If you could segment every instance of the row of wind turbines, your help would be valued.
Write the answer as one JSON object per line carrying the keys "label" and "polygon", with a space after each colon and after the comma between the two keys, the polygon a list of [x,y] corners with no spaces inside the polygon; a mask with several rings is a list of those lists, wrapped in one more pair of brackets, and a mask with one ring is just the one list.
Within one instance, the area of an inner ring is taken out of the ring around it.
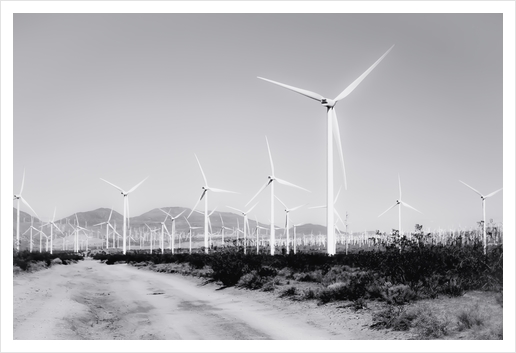
{"label": "row of wind turbines", "polygon": [[[327,254],[332,255],[336,254],[335,217],[340,218],[335,209],[333,170],[333,143],[335,142],[341,167],[345,191],[348,188],[339,127],[335,108],[338,102],[345,98],[355,90],[358,86],[387,55],[394,48],[394,44],[385,53],[354,81],[333,99],[326,98],[317,93],[270,80],[262,77],[257,78],[287,89],[319,102],[326,110],[327,132],[327,174],[326,205],[320,208],[326,208]],[[277,177],[275,171],[269,144],[266,138],[271,168],[271,174],[267,176],[267,181],[247,203],[245,208],[262,193],[270,185],[271,196],[270,235],[270,244],[275,244],[274,207],[275,197],[274,192],[275,182],[309,192],[308,190]],[[204,244],[205,252],[208,252],[208,228],[209,224],[208,203],[209,192],[222,193],[236,193],[231,191],[210,187],[196,154],[195,156],[204,180],[201,195],[187,218],[191,216],[200,201],[204,198]],[[123,196],[123,253],[126,253],[127,230],[129,226],[129,205],[128,196],[138,188],[148,177],[127,191],[106,180],[101,178],[105,182],[117,189]],[[399,229],[401,232],[401,205],[421,213],[421,212],[401,200],[401,182],[398,175],[400,196],[394,205],[378,216],[380,217],[394,207],[399,206]],[[503,189],[500,189],[485,196],[470,186],[460,181],[481,196],[482,201],[484,225],[484,251],[486,251],[485,216],[485,199],[492,196]],[[35,213],[26,201],[21,196],[23,188],[23,179],[20,193],[14,197],[18,200],[18,209],[20,200],[25,204]],[[255,203],[251,208],[245,210],[235,209],[245,217],[256,207]],[[18,211],[17,230],[17,247],[19,250],[19,211]],[[289,209],[281,200],[287,214],[287,226],[288,224],[288,213],[298,208]],[[273,256],[276,248],[270,245],[270,252]],[[246,232],[246,226],[244,221],[244,232]],[[291,249],[287,248],[287,253]]]}

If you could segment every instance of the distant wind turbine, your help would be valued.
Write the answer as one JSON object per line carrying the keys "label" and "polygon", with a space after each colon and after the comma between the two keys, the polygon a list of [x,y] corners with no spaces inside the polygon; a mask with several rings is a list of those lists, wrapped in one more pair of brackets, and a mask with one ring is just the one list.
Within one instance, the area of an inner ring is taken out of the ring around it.
{"label": "distant wind turbine", "polygon": [[23,174],[21,188],[19,194],[14,194],[14,200],[17,200],[17,221],[16,242],[16,250],[19,251],[20,241],[20,214],[19,216],[20,210],[20,200],[39,218],[36,213],[28,203],[22,196],[23,187],[24,187],[25,170],[24,169]]}
{"label": "distant wind turbine", "polygon": [[106,249],[110,248],[109,247],[109,229],[110,227],[113,228],[110,223],[111,215],[112,217],[113,208],[111,208],[111,212],[110,213],[107,221],[106,222],[102,222],[94,225],[92,226],[101,226],[104,224],[106,224]]}
{"label": "distant wind turbine", "polygon": [[197,206],[200,201],[205,197],[204,222],[204,243],[205,253],[208,253],[209,244],[208,243],[208,217],[209,219],[208,210],[208,191],[227,193],[235,193],[237,192],[230,191],[214,188],[208,186],[207,180],[200,163],[196,155],[194,154],[202,174],[205,184],[202,188],[202,192],[201,196],[192,209],[190,213],[187,218],[189,218]]}
{"label": "distant wind turbine", "polygon": [[399,206],[399,225],[398,230],[400,235],[402,234],[401,223],[401,205],[402,205],[413,210],[422,214],[423,213],[409,205],[403,201],[402,200],[401,183],[399,174],[398,173],[399,187],[399,198],[400,199],[396,200],[395,204],[379,215],[378,218],[393,208],[397,206]]}
{"label": "distant wind turbine", "polygon": [[64,234],[60,229],[54,222],[55,220],[56,209],[55,207],[52,220],[42,226],[50,225],[50,254],[53,254],[53,227],[55,227],[64,237]]}
{"label": "distant wind turbine", "polygon": [[125,191],[119,187],[112,183],[104,179],[100,178],[103,181],[111,185],[120,191],[123,196],[124,196],[123,217],[123,254],[126,254],[126,229],[127,225],[126,222],[126,218],[128,221],[129,213],[129,206],[128,195],[132,192],[138,187],[146,180],[149,178],[147,176],[146,178],[132,188],[128,191]]}
{"label": "distant wind turbine", "polygon": [[170,246],[172,254],[174,254],[175,240],[175,223],[176,219],[182,215],[186,210],[184,210],[174,217],[170,213],[163,210],[163,209],[159,209],[170,217],[172,222],[171,231],[171,244]]}
{"label": "distant wind turbine", "polygon": [[341,141],[337,117],[335,111],[335,107],[338,102],[350,94],[361,82],[384,58],[394,46],[393,44],[389,50],[378,59],[374,64],[352,83],[333,100],[325,98],[316,93],[277,82],[260,77],[258,78],[280,86],[293,91],[302,95],[320,102],[327,109],[327,215],[327,219],[328,254],[334,255],[336,251],[335,243],[334,239],[335,235],[334,228],[334,216],[332,200],[333,198],[333,148],[332,133],[338,148],[337,149],[344,176],[345,189],[347,190],[347,185],[344,161],[343,157]]}
{"label": "distant wind turbine", "polygon": [[485,199],[494,195],[503,189],[504,188],[501,188],[485,196],[475,189],[467,184],[459,180],[462,183],[471,189],[481,197],[482,201],[483,222],[483,238],[484,250],[484,254],[486,254],[487,248],[486,232],[485,215]]}
{"label": "distant wind turbine", "polygon": [[187,217],[184,217],[188,225],[189,229],[189,252],[191,255],[192,249],[192,230],[196,229],[200,229],[202,227],[192,227],[190,223],[188,221]]}
{"label": "distant wind turbine", "polygon": [[246,235],[248,230],[250,234],[250,229],[248,219],[248,214],[255,208],[258,203],[257,203],[251,207],[248,211],[243,211],[233,207],[229,206],[226,206],[229,208],[235,210],[239,212],[243,215],[244,219],[244,224],[243,228],[244,228],[243,232],[244,242],[243,241],[244,247],[244,254],[246,254],[246,242],[247,238]]}
{"label": "distant wind turbine", "polygon": [[294,211],[306,205],[307,204],[300,205],[290,209],[276,196],[278,200],[285,208],[286,217],[285,222],[286,242],[286,253],[289,254],[290,252],[290,247],[289,242],[290,244],[289,225],[289,213]]}
{"label": "distant wind turbine", "polygon": [[268,180],[266,184],[261,188],[245,206],[246,206],[252,202],[267,186],[271,185],[271,202],[270,233],[271,255],[274,255],[275,247],[275,237],[274,214],[274,181],[275,181],[281,184],[286,185],[300,189],[305,191],[310,192],[310,191],[301,187],[276,177],[275,175],[274,166],[269,145],[267,137],[266,136],[266,141],[270,160],[271,168],[271,175],[268,176]]}

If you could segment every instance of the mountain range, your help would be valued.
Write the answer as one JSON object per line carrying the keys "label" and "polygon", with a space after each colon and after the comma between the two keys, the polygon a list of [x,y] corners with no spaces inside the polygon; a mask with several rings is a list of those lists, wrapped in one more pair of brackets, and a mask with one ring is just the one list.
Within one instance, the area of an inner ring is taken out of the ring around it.
{"label": "mountain range", "polygon": [[[98,209],[84,212],[80,212],[55,221],[57,225],[76,224],[76,218],[81,226],[90,229],[100,229],[100,226],[93,226],[107,221],[111,212],[110,208],[100,208]],[[170,232],[171,220],[159,208],[156,208],[138,216],[130,217],[129,221],[131,226],[137,228],[141,227],[146,228],[145,223],[152,228],[161,228],[161,223],[167,218],[166,225]],[[211,215],[210,220],[213,232],[219,232],[223,222],[225,227],[236,229],[238,225],[243,230],[243,216],[230,212],[222,212],[216,211]],[[176,232],[188,232],[189,228],[185,218],[192,210],[188,208],[178,207],[166,207],[161,208],[175,217],[182,212],[181,216],[176,221]],[[296,227],[296,234],[326,234],[326,226],[314,224],[304,224]],[[192,227],[202,227],[195,232],[197,233],[203,233],[204,221],[204,213],[193,212],[188,220]],[[20,210],[20,228],[23,233],[30,226],[31,218],[29,214]],[[113,210],[111,216],[110,223],[120,231],[123,220],[123,215]],[[16,231],[16,208],[13,208],[13,230]],[[254,231],[256,227],[256,221],[249,218],[249,227]],[[34,218],[33,222],[35,227],[39,227],[41,224],[40,219]],[[270,230],[270,225],[259,222],[259,225]],[[283,234],[283,229],[276,229],[277,235]],[[293,234],[293,229],[291,226],[289,234]],[[263,234],[269,231],[261,230]]]}

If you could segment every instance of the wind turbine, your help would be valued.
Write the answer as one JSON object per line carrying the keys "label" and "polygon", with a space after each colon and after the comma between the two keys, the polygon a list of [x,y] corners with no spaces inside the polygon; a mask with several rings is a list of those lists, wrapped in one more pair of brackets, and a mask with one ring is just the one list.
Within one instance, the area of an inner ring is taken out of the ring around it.
{"label": "wind turbine", "polygon": [[277,199],[285,208],[286,217],[285,222],[286,242],[286,253],[288,254],[290,253],[290,249],[289,242],[290,244],[289,225],[289,213],[298,209],[306,205],[307,204],[300,205],[290,209],[276,196]]}
{"label": "wind turbine", "polygon": [[280,86],[293,91],[302,95],[320,102],[327,109],[327,219],[328,254],[334,255],[336,250],[335,246],[329,244],[334,244],[334,224],[333,217],[334,217],[332,200],[333,198],[333,148],[332,133],[338,148],[337,149],[344,176],[345,189],[347,190],[347,185],[344,161],[343,157],[341,141],[335,107],[338,102],[349,95],[361,82],[384,58],[394,46],[394,45],[384,54],[368,69],[333,100],[324,97],[316,93],[284,84],[260,77],[258,78]]}
{"label": "wind turbine", "polygon": [[195,229],[199,229],[202,227],[192,227],[190,223],[188,221],[187,217],[184,217],[188,225],[189,229],[189,252],[191,255],[192,247],[192,230]]}
{"label": "wind turbine", "polygon": [[38,229],[33,226],[33,216],[31,216],[31,224],[29,228],[22,234],[22,236],[26,234],[26,233],[30,231],[30,247],[29,247],[31,254],[33,250],[33,230],[39,231]]}
{"label": "wind turbine", "polygon": [[56,209],[55,207],[52,220],[45,224],[43,226],[50,225],[50,254],[53,254],[53,227],[55,227],[64,237],[64,234],[56,224],[54,223],[56,211]]}
{"label": "wind turbine", "polygon": [[128,195],[132,192],[145,181],[148,177],[147,177],[139,183],[137,184],[127,192],[122,189],[114,184],[108,181],[101,178],[100,179],[118,189],[124,197],[123,216],[123,253],[125,256],[126,252],[126,220],[127,218],[127,223],[129,223],[128,216],[129,218],[129,206]]}
{"label": "wind turbine", "polygon": [[24,169],[23,174],[21,188],[19,194],[14,194],[14,200],[17,200],[17,221],[16,242],[16,250],[19,251],[20,241],[20,214],[19,216],[20,210],[20,200],[39,218],[36,213],[28,203],[22,196],[23,187],[24,187],[25,170]]}
{"label": "wind turbine", "polygon": [[172,231],[171,236],[172,240],[171,245],[171,250],[172,254],[174,254],[175,232],[175,223],[176,219],[182,215],[186,210],[184,210],[174,217],[167,212],[162,209],[159,209],[171,218],[172,222],[171,231]]}
{"label": "wind turbine", "polygon": [[257,247],[257,255],[259,252],[259,229],[263,229],[266,230],[267,228],[260,226],[258,221],[257,217],[255,217],[256,227],[256,231]]}
{"label": "wind turbine", "polygon": [[503,189],[504,188],[501,188],[485,196],[475,189],[467,184],[459,180],[462,183],[471,189],[481,197],[482,201],[483,221],[483,238],[484,250],[484,254],[486,254],[487,248],[486,234],[485,215],[485,199],[494,195]]}
{"label": "wind turbine", "polygon": [[244,219],[244,228],[243,232],[244,242],[244,254],[246,254],[246,234],[247,230],[250,230],[249,225],[248,218],[248,214],[255,208],[258,203],[255,204],[255,205],[251,207],[248,211],[243,211],[233,207],[229,206],[226,206],[229,208],[235,210],[239,212],[243,215]]}
{"label": "wind turbine", "polygon": [[113,208],[112,208],[107,221],[106,222],[102,222],[94,225],[92,226],[99,226],[97,225],[103,226],[101,225],[106,224],[106,251],[109,247],[109,228],[112,227],[110,223],[111,215],[112,217]]}
{"label": "wind turbine", "polygon": [[245,206],[246,206],[254,200],[267,186],[271,185],[271,202],[270,233],[271,255],[274,255],[275,245],[274,247],[275,241],[274,212],[274,180],[281,184],[286,185],[300,189],[305,191],[310,192],[310,191],[301,187],[276,177],[275,175],[273,162],[268,141],[266,136],[266,141],[270,160],[271,168],[271,175],[268,176],[268,181],[253,197]]}
{"label": "wind turbine", "polygon": [[205,197],[204,221],[204,244],[205,252],[207,255],[209,246],[208,241],[208,217],[209,219],[208,210],[208,191],[227,193],[234,193],[236,192],[213,188],[208,186],[207,180],[200,163],[196,155],[194,154],[201,171],[205,184],[202,188],[203,190],[200,198],[192,209],[190,213],[187,218],[189,218],[197,206],[200,201]]}
{"label": "wind turbine", "polygon": [[153,250],[153,232],[157,232],[157,229],[153,229],[145,223],[145,224],[149,230],[150,232],[149,236],[150,244],[150,254],[152,254]]}
{"label": "wind turbine", "polygon": [[378,217],[380,217],[387,212],[393,208],[397,206],[399,206],[399,226],[398,230],[400,235],[402,234],[401,225],[401,205],[414,210],[422,214],[423,213],[409,205],[403,201],[402,200],[401,183],[399,174],[398,173],[399,187],[399,198],[400,199],[396,200],[395,204],[379,215]]}
{"label": "wind turbine", "polygon": [[231,230],[233,229],[224,226],[223,219],[220,213],[219,214],[221,221],[222,228],[221,229],[221,238],[222,236],[221,242],[223,246],[224,244],[224,231],[227,230]]}

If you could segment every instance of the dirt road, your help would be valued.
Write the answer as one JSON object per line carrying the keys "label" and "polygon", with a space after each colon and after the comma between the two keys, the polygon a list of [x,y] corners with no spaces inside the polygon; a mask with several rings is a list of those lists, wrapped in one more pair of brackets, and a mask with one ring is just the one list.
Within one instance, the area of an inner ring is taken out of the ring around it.
{"label": "dirt road", "polygon": [[233,289],[217,290],[218,286],[211,284],[202,286],[200,280],[175,274],[164,274],[136,268],[126,264],[106,265],[89,258],[74,265],[55,266],[50,269],[14,277],[13,289],[14,295],[14,339],[30,340],[35,339],[135,340],[156,339],[177,340],[181,339],[198,340],[204,339],[223,340],[311,339],[393,339],[379,332],[377,338],[361,332],[355,324],[351,323],[355,330],[349,329],[331,320],[330,313],[319,312],[319,317],[310,314],[304,308],[292,306],[287,310],[284,304],[271,296],[257,297],[250,292]]}

